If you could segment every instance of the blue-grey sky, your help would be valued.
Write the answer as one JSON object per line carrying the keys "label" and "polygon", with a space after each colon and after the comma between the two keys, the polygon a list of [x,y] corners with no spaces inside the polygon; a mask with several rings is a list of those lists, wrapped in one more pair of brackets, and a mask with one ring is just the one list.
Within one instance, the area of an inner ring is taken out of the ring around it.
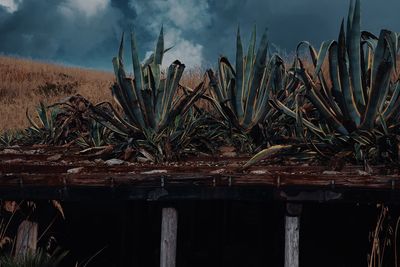
{"label": "blue-grey sky", "polygon": [[[196,65],[207,66],[213,65],[221,54],[233,56],[235,47],[235,37],[237,25],[241,24],[242,40],[248,41],[252,24],[256,24],[260,33],[266,26],[269,30],[269,41],[287,52],[293,51],[299,41],[308,40],[318,47],[321,41],[336,38],[341,20],[347,13],[349,0],[174,0],[0,0],[0,54],[13,55],[80,66],[103,69],[112,69],[111,58],[116,54],[121,33],[134,27],[143,58],[152,50],[161,25],[164,25],[167,44],[174,45],[174,49],[165,56],[164,63],[169,64],[175,59],[179,59],[187,65],[192,67]],[[400,20],[398,14],[400,7],[400,0],[362,0],[362,28],[377,33],[382,27],[400,32]]]}

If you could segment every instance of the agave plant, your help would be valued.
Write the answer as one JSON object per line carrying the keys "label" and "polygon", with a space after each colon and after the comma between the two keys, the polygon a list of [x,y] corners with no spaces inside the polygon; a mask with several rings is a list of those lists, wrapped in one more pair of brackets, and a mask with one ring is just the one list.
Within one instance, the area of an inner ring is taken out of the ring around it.
{"label": "agave plant", "polygon": [[0,148],[5,147],[7,147],[18,144],[24,137],[24,132],[20,130],[6,130],[0,134]]}
{"label": "agave plant", "polygon": [[55,267],[60,266],[60,264],[69,252],[57,249],[51,254],[50,254],[40,248],[38,251],[29,253],[25,255],[19,255],[14,257],[8,256],[4,256],[0,258],[0,265],[3,267]]}
{"label": "agave plant", "polygon": [[41,101],[40,104],[37,108],[36,113],[36,119],[32,119],[27,108],[26,112],[26,116],[31,126],[27,130],[27,135],[29,142],[45,144],[54,143],[58,138],[60,134],[55,125],[55,121],[58,113],[58,109],[50,109]]}
{"label": "agave plant", "polygon": [[112,139],[113,133],[110,129],[104,126],[100,123],[94,120],[93,120],[90,127],[89,131],[85,133],[81,133],[81,136],[77,139],[76,143],[81,147],[86,148],[97,148],[105,146],[111,143]]}
{"label": "agave plant", "polygon": [[237,32],[236,51],[236,62],[235,69],[226,57],[220,57],[218,65],[219,69],[217,78],[211,69],[207,71],[214,98],[214,104],[223,117],[233,126],[243,132],[250,132],[254,126],[264,121],[270,109],[268,102],[270,94],[278,94],[283,88],[283,78],[285,71],[283,60],[277,55],[268,58],[268,43],[266,29],[263,34],[257,51],[255,51],[256,37],[256,27],[254,27],[246,56],[244,56],[242,43],[239,28]]}
{"label": "agave plant", "polygon": [[[272,100],[272,104],[286,114],[297,119],[298,123],[303,125],[325,141],[332,141],[333,136],[346,143],[355,143],[359,146],[370,146],[375,144],[379,138],[398,132],[400,113],[400,87],[396,65],[397,55],[399,48],[399,34],[383,29],[378,37],[368,32],[360,32],[360,0],[351,0],[347,22],[347,31],[342,20],[338,40],[323,42],[318,52],[307,42],[299,43],[297,57],[299,66],[292,70],[297,77],[302,80],[302,84],[297,91],[298,96],[304,96],[318,113],[318,122],[309,120],[303,116],[301,108],[294,110],[277,99]],[[300,47],[306,45],[308,48],[314,68],[314,73],[308,73],[299,55]],[[328,64],[324,64],[326,57]]]}
{"label": "agave plant", "polygon": [[[186,65],[176,60],[167,68],[166,72],[162,72],[162,62],[164,53],[169,49],[164,49],[163,27],[161,29],[154,53],[141,64],[134,33],[131,34],[131,48],[133,71],[133,77],[127,75],[123,64],[124,34],[121,39],[118,56],[113,59],[116,82],[111,89],[115,100],[123,112],[123,117],[107,102],[101,103],[93,107],[93,111],[100,123],[117,133],[116,137],[125,137],[127,142],[121,146],[121,150],[128,148],[138,151],[147,158],[158,161],[167,159],[164,151],[176,151],[184,149],[183,143],[192,139],[187,133],[196,134],[192,130],[186,129],[199,122],[194,123],[192,119],[199,119],[188,114],[197,99],[203,94],[206,89],[203,81],[193,90],[179,92],[180,88],[184,89],[179,83]],[[190,123],[177,125],[176,121],[185,121]],[[178,141],[184,137],[185,142]]]}
{"label": "agave plant", "polygon": [[154,53],[142,64],[139,59],[140,57],[135,38],[134,33],[131,34],[131,48],[133,71],[133,78],[127,75],[124,67],[123,58],[124,35],[122,35],[118,56],[113,59],[116,82],[112,87],[112,92],[115,99],[124,112],[125,118],[114,118],[119,122],[114,124],[125,127],[116,127],[123,132],[139,132],[144,134],[160,132],[168,126],[174,123],[177,116],[184,116],[193,104],[201,95],[205,90],[204,83],[202,83],[189,95],[178,95],[179,83],[186,66],[177,60],[172,63],[168,68],[165,74],[161,71],[164,52],[169,49],[164,49],[163,27],[160,32]]}
{"label": "agave plant", "polygon": [[26,114],[27,118],[31,126],[26,130],[27,134],[25,142],[29,144],[35,143],[61,145],[76,141],[79,138],[80,134],[87,134],[90,130],[91,125],[94,120],[93,105],[86,99],[79,95],[74,95],[54,104],[48,106],[41,102],[36,112],[36,118],[34,119],[30,116],[27,109]]}

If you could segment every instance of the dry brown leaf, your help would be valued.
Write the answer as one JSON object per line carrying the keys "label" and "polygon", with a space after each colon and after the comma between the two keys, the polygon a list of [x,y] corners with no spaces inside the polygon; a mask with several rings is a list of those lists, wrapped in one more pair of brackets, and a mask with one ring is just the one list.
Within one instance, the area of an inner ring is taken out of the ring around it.
{"label": "dry brown leaf", "polygon": [[59,212],[64,220],[65,220],[65,217],[63,209],[60,202],[56,200],[51,200],[52,204]]}
{"label": "dry brown leaf", "polygon": [[15,213],[18,209],[19,211],[19,204],[18,206],[17,202],[13,201],[4,201],[3,206],[4,210],[8,211],[6,212]]}

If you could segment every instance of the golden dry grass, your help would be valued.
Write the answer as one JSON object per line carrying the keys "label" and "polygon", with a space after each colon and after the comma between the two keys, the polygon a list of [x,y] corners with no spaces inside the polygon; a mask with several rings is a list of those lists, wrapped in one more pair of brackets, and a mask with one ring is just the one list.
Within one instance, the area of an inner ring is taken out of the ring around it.
{"label": "golden dry grass", "polygon": [[[114,102],[111,95],[110,87],[114,81],[114,73],[75,67],[70,67],[25,59],[19,59],[10,57],[0,56],[0,132],[9,129],[21,129],[27,127],[29,123],[26,118],[25,112],[27,107],[32,113],[41,100],[47,104],[52,104],[70,95],[69,93],[65,93],[49,96],[44,95],[39,92],[41,87],[46,87],[46,84],[52,84],[59,88],[73,88],[73,94],[81,94],[93,103],[105,101]],[[204,72],[199,69],[195,70],[186,70],[181,84],[191,88],[195,88],[203,78]]]}
{"label": "golden dry grass", "polygon": [[70,85],[74,87],[73,90],[82,95],[95,103],[101,101],[111,101],[112,97],[109,89],[114,79],[112,72],[97,71],[73,67],[69,67],[47,63],[37,62],[31,60],[0,56],[0,131],[7,129],[20,129],[28,126],[25,112],[27,108],[32,112],[40,101],[49,104],[56,102],[68,95],[60,93],[58,96],[47,96],[38,92],[38,89],[48,83],[61,87]]}

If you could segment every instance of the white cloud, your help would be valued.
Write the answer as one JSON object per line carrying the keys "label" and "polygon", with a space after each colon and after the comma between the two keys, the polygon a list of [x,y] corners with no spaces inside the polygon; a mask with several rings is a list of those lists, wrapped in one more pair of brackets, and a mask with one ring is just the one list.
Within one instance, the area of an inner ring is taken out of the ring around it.
{"label": "white cloud", "polygon": [[13,13],[18,10],[18,7],[21,1],[19,0],[0,0],[0,6],[4,7],[8,12]]}
{"label": "white cloud", "polygon": [[165,67],[170,65],[174,61],[178,59],[188,67],[192,67],[201,66],[204,60],[203,57],[203,46],[201,45],[182,38],[180,31],[170,31],[165,34],[165,41],[166,47],[174,46],[172,49],[165,53],[163,60],[163,64]]}
{"label": "white cloud", "polygon": [[208,12],[209,6],[207,1],[189,0],[155,0],[154,3],[155,8],[164,13],[163,15],[173,24],[181,29],[186,29],[197,30],[201,28],[210,23],[210,17],[208,16],[209,10]]}
{"label": "white cloud", "polygon": [[130,4],[135,10],[138,16],[138,23],[137,27],[144,27],[156,37],[162,24],[164,25],[165,39],[165,47],[174,46],[172,50],[168,51],[165,55],[163,61],[163,66],[166,67],[177,59],[189,67],[201,66],[204,61],[203,54],[203,46],[185,37],[194,33],[199,30],[211,24],[211,18],[209,9],[209,5],[207,1],[188,0],[159,0],[137,1],[131,0]]}
{"label": "white cloud", "polygon": [[[188,68],[201,66],[204,62],[203,53],[203,46],[185,39],[181,35],[181,31],[179,30],[173,29],[166,32],[164,36],[165,42],[165,48],[173,46],[173,48],[165,53],[163,59],[163,67],[167,68],[173,61],[178,60],[185,64]],[[145,58],[149,57],[154,51],[146,51]]]}
{"label": "white cloud", "polygon": [[61,13],[68,17],[69,17],[73,16],[76,12],[83,13],[86,17],[91,17],[103,11],[108,7],[110,0],[67,0],[63,5],[59,6],[59,9]]}

